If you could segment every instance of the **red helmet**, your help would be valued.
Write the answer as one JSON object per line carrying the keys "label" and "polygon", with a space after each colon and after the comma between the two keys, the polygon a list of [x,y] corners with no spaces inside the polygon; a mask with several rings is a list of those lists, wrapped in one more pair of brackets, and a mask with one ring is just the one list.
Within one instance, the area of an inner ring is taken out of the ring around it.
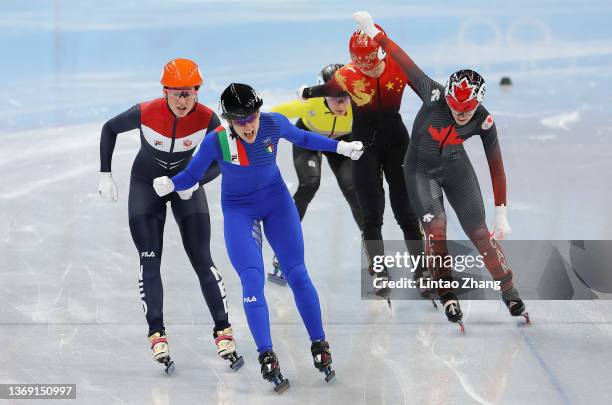
{"label": "red helmet", "polygon": [[186,87],[196,87],[202,85],[203,81],[198,65],[193,60],[179,58],[178,59],[174,59],[167,63],[163,69],[160,83],[165,87],[177,88]]}
{"label": "red helmet", "polygon": [[447,82],[445,89],[445,96],[447,103],[451,109],[461,112],[466,112],[474,110],[484,98],[486,90],[485,82],[481,75],[474,71],[469,69],[463,69],[452,74]]}
{"label": "red helmet", "polygon": [[[385,56],[384,52],[378,43],[374,40],[369,38],[366,34],[359,30],[356,30],[352,35],[350,39],[349,46],[350,55],[353,63],[362,71],[368,71],[373,69],[381,63]],[[374,25],[386,36],[385,31],[377,24]]]}

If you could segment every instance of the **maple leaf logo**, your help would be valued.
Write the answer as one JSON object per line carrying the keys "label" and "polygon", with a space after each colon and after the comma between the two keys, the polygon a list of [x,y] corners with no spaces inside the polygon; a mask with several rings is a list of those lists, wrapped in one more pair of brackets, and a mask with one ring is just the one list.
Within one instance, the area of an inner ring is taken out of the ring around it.
{"label": "maple leaf logo", "polygon": [[428,130],[432,138],[438,142],[438,146],[441,147],[444,145],[456,145],[461,144],[465,141],[459,137],[459,135],[456,131],[454,126],[452,124],[447,127],[440,128],[439,130],[431,126],[429,126]]}
{"label": "maple leaf logo", "polygon": [[475,86],[471,86],[468,81],[467,78],[463,78],[460,82],[453,85],[453,93],[455,97],[458,101],[463,102],[472,99],[472,95],[474,90],[475,90]]}

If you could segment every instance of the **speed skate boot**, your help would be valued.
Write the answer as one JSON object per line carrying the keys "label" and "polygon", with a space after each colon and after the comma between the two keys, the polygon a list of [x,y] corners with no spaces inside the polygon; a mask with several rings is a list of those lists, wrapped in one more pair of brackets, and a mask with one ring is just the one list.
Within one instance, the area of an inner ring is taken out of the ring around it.
{"label": "speed skate boot", "polygon": [[290,387],[289,380],[284,378],[281,373],[278,359],[271,349],[260,354],[258,359],[261,366],[261,373],[263,378],[273,383],[275,391],[280,394],[287,390]]}
{"label": "speed skate boot", "polygon": [[458,299],[453,291],[445,291],[440,297],[440,301],[443,306],[446,315],[448,320],[459,325],[461,334],[465,333],[465,329],[462,320],[463,315],[460,307]]}
{"label": "speed skate boot", "polygon": [[277,256],[274,256],[273,261],[273,271],[268,273],[267,276],[268,281],[269,281],[282,286],[286,286],[287,284],[287,280],[284,275],[280,266]]}
{"label": "speed skate boot", "polygon": [[232,328],[229,327],[219,331],[213,331],[214,342],[217,348],[217,354],[224,359],[230,361],[230,368],[235,371],[236,371],[244,365],[243,357],[237,354],[235,340],[234,342]]}
{"label": "speed skate boot", "polygon": [[331,369],[332,358],[328,342],[324,340],[312,342],[311,349],[311,353],[313,357],[314,365],[319,371],[325,374],[325,381],[328,382],[332,380],[335,376],[335,371]]}
{"label": "speed skate boot", "polygon": [[165,366],[164,372],[168,375],[172,375],[175,370],[174,363],[171,359],[169,353],[169,348],[168,341],[164,330],[160,331],[156,331],[150,334],[148,337],[153,356],[153,360],[162,364]]}
{"label": "speed skate boot", "polygon": [[518,292],[515,287],[513,287],[503,292],[502,293],[502,298],[511,315],[515,317],[521,316],[525,318],[527,324],[531,324],[528,312],[526,311],[524,302],[520,298]]}

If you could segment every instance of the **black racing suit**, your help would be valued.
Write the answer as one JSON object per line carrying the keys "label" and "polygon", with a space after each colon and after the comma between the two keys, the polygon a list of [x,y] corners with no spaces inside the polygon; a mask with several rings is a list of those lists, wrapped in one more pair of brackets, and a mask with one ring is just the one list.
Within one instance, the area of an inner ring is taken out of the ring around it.
{"label": "black racing suit", "polygon": [[[402,49],[386,36],[379,34],[376,39],[390,57],[398,62],[408,77],[410,85],[423,102],[413,124],[412,140],[405,158],[404,167],[408,191],[414,208],[425,230],[428,246],[434,254],[444,256],[448,254],[446,242],[446,227],[447,219],[443,202],[443,190],[457,215],[462,228],[484,258],[485,265],[495,280],[500,282],[502,292],[513,290],[512,274],[500,245],[493,239],[486,225],[484,205],[477,177],[463,145],[464,141],[476,135],[481,137],[490,170],[496,206],[506,205],[506,180],[496,128],[493,118],[482,104],[478,106],[471,120],[463,125],[457,125],[444,98],[444,86],[428,77],[405,53]],[[434,279],[450,279],[452,268],[446,267],[434,269]],[[447,289],[439,289],[438,293],[443,294]]]}
{"label": "black racing suit", "polygon": [[333,77],[323,85],[306,88],[301,96],[306,98],[328,96],[333,96],[341,92],[347,92],[351,97],[353,116],[353,140],[363,142],[364,152],[361,158],[353,163],[353,180],[362,212],[363,223],[362,234],[369,259],[385,253],[382,241],[382,229],[385,200],[383,178],[388,182],[391,206],[396,220],[402,231],[410,251],[415,255],[422,251],[422,235],[418,221],[412,209],[406,188],[402,166],[403,159],[409,144],[409,135],[399,112],[402,95],[407,82],[406,76],[394,61],[387,59],[384,70],[378,78],[372,78],[367,76],[351,63],[337,70]]}
{"label": "black racing suit", "polygon": [[[176,192],[163,197],[157,195],[152,186],[153,179],[162,176],[172,177],[185,168],[189,162],[196,147],[206,134],[221,124],[215,113],[204,105],[197,104],[189,114],[182,118],[175,117],[169,109],[165,100],[160,98],[136,105],[106,122],[102,129],[100,146],[101,172],[109,172],[117,134],[138,128],[140,132],[141,147],[134,161],[131,172],[128,208],[130,231],[140,257],[140,293],[150,333],[164,330],[163,313],[163,291],[160,270],[163,242],[163,233],[166,216],[166,204],[170,202],[175,219],[179,227],[184,248],[199,279],[201,289],[215,324],[215,331],[229,327],[225,290],[220,273],[215,267],[210,254],[210,218],[204,189],[200,186],[188,200],[182,200]],[[202,184],[215,178],[219,173],[218,165],[210,168]]]}

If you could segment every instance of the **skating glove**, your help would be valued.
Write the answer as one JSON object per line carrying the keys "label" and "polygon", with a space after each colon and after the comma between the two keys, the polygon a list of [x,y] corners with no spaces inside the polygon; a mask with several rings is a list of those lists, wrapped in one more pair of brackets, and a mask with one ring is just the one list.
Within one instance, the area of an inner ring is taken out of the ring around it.
{"label": "skating glove", "polygon": [[153,183],[153,187],[158,195],[162,197],[174,191],[174,185],[171,179],[166,176],[158,177],[154,179]]}
{"label": "skating glove", "polygon": [[337,147],[337,153],[349,157],[353,160],[358,160],[363,153],[363,146],[362,142],[358,141],[348,142],[343,141],[339,141]]}
{"label": "skating glove", "polygon": [[100,172],[99,180],[98,193],[103,200],[107,202],[116,202],[118,198],[118,194],[117,187],[112,177],[111,172]]}
{"label": "skating glove", "polygon": [[189,200],[192,196],[195,191],[199,188],[199,183],[195,183],[191,188],[181,191],[177,191],[177,193],[182,200]]}
{"label": "skating glove", "polygon": [[492,232],[491,236],[497,240],[502,240],[511,234],[512,230],[508,222],[507,217],[507,207],[503,205],[501,206],[495,206],[495,219],[494,223],[492,227]]}
{"label": "skating glove", "polygon": [[372,17],[368,12],[364,11],[357,11],[352,15],[352,19],[358,24],[360,30],[365,33],[368,37],[373,39],[380,31],[374,24]]}

